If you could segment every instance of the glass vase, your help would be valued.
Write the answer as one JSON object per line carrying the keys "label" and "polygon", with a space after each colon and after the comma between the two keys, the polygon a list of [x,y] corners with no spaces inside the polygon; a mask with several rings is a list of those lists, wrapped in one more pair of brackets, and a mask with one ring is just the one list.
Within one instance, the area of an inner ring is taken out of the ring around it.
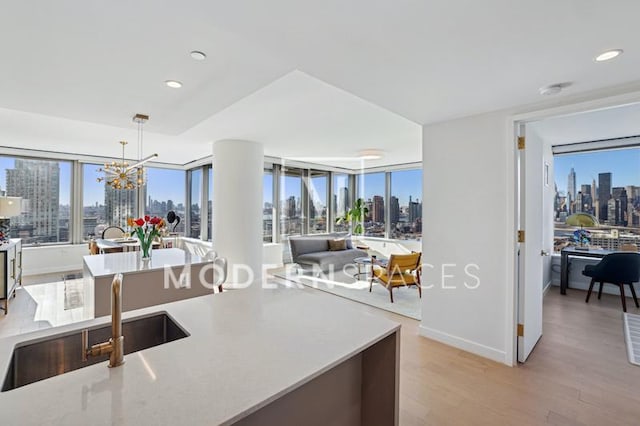
{"label": "glass vase", "polygon": [[140,244],[141,256],[143,260],[146,260],[151,258],[152,252],[152,241],[146,242],[141,241]]}

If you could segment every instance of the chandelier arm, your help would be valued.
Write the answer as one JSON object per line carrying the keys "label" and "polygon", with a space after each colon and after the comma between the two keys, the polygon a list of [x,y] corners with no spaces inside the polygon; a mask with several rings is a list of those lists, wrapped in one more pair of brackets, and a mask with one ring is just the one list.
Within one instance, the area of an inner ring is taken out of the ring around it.
{"label": "chandelier arm", "polygon": [[158,157],[158,155],[159,154],[155,153],[151,155],[128,167],[125,172],[125,173],[137,168],[142,165],[151,160],[154,158]]}
{"label": "chandelier arm", "polygon": [[101,170],[101,171],[106,174],[117,175],[115,176],[119,175],[119,173],[113,170],[105,169]]}

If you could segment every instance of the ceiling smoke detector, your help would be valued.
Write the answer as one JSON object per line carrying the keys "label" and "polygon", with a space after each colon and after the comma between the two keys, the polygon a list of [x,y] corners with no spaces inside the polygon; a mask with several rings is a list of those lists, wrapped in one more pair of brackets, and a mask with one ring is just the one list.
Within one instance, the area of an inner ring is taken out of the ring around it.
{"label": "ceiling smoke detector", "polygon": [[563,83],[558,83],[546,86],[544,86],[539,89],[539,94],[547,96],[551,95],[555,95],[561,92],[566,88],[572,85],[571,84],[570,82],[565,82]]}

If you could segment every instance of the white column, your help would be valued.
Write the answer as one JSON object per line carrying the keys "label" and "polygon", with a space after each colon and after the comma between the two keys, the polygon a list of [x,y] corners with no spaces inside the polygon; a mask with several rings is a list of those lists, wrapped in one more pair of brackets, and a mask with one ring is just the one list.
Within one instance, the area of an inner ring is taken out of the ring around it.
{"label": "white column", "polygon": [[264,155],[262,144],[243,140],[220,140],[213,144],[213,245],[219,256],[226,257],[228,261],[228,276],[225,288],[241,288],[250,284],[250,288],[261,289],[263,254],[262,229],[262,214]]}

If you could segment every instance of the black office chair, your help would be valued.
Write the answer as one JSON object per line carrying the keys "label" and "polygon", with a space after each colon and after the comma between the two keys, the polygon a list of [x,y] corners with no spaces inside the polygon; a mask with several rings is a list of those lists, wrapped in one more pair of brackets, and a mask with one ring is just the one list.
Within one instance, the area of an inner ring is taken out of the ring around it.
{"label": "black office chair", "polygon": [[595,282],[600,282],[598,294],[598,299],[601,298],[603,283],[610,283],[619,286],[624,313],[626,310],[626,301],[624,289],[624,285],[629,285],[635,302],[636,307],[640,308],[633,283],[640,281],[640,253],[623,252],[607,254],[597,265],[587,265],[581,274],[592,278],[590,284],[586,299],[588,304]]}

